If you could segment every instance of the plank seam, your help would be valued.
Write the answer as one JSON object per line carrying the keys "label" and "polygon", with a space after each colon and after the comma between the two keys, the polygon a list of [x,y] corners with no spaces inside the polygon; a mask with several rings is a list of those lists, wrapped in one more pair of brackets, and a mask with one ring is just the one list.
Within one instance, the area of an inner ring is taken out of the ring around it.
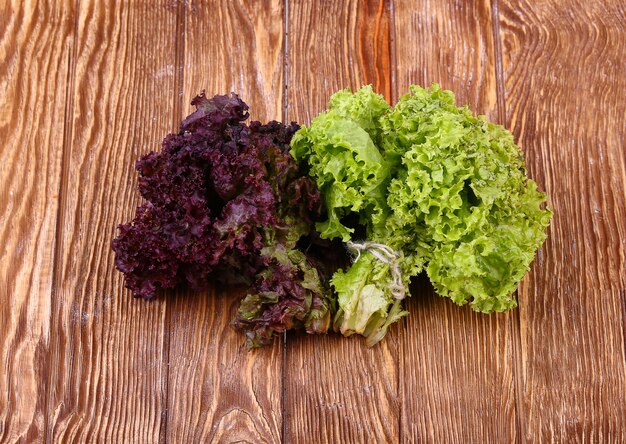
{"label": "plank seam", "polygon": [[[48,354],[48,363],[49,365],[57,342],[58,336],[52,328],[52,319],[56,312],[55,308],[57,304],[57,288],[59,288],[59,270],[57,258],[61,257],[61,243],[59,237],[64,224],[63,211],[65,200],[65,190],[68,182],[66,168],[70,161],[73,136],[73,121],[72,117],[74,107],[75,73],[76,61],[78,50],[78,32],[80,13],[80,0],[74,0],[74,24],[72,36],[72,47],[68,57],[67,88],[65,92],[65,107],[63,121],[63,143],[62,147],[60,176],[58,188],[58,205],[55,226],[55,231],[52,262],[52,278],[50,324]],[[48,366],[48,376],[45,391],[45,400],[46,398],[44,417],[43,442],[52,443],[54,433],[48,434],[50,426],[54,427],[50,420],[53,415],[50,414],[53,380],[51,366]]]}
{"label": "plank seam", "polygon": [[[186,25],[186,2],[180,1],[177,5],[177,15],[175,35],[175,60],[176,66],[174,83],[175,89],[174,93],[172,123],[172,131],[176,132],[179,123],[182,116],[184,79],[184,60]],[[169,420],[169,400],[170,362],[171,343],[170,338],[171,316],[171,305],[170,301],[166,301],[165,312],[165,321],[164,342],[163,347],[164,351],[165,375],[165,389],[164,409],[161,420],[162,424],[161,428],[162,430],[159,440],[162,443],[167,443],[167,436]]]}
{"label": "plank seam", "polygon": [[495,57],[496,91],[498,115],[501,124],[505,126],[507,117],[506,112],[506,108],[505,95],[502,54],[502,44],[500,36],[500,26],[499,19],[500,15],[499,8],[499,0],[492,0],[491,14]]}
{"label": "plank seam", "polygon": [[623,288],[618,291],[618,297],[621,301],[622,311],[623,316],[622,317],[622,341],[624,364],[626,369],[626,289]]}
{"label": "plank seam", "polygon": [[[512,320],[509,324],[508,328],[512,338],[513,360],[514,396],[515,418],[515,437],[516,441],[522,443],[526,442],[526,436],[525,413],[523,405],[524,386],[523,375],[523,360],[521,354],[522,347],[521,334],[521,319],[520,310],[518,307],[512,314]],[[499,0],[491,0],[491,16],[495,58],[496,91],[498,118],[501,124],[507,126],[506,102],[504,81],[502,43],[501,39],[500,20]],[[516,292],[517,298],[519,302],[519,293]]]}
{"label": "plank seam", "polygon": [[[389,34],[389,47],[391,70],[390,68],[391,106],[395,105],[399,95],[397,85],[398,68],[396,61],[396,43],[395,34],[396,30],[395,15],[395,5],[394,0],[388,0],[389,23],[390,27]],[[396,384],[397,396],[399,400],[398,405],[398,416],[397,420],[398,434],[398,444],[404,442],[403,437],[403,411],[404,405],[400,374],[401,367],[400,360],[404,350],[403,343],[405,342],[400,340],[401,331],[398,331],[398,344],[396,348]]]}
{"label": "plank seam", "polygon": [[[289,70],[289,60],[288,56],[289,46],[288,38],[289,34],[289,0],[284,0],[283,31],[283,85],[283,103],[282,118],[285,123],[289,122],[288,100]],[[287,355],[288,349],[287,336],[287,332],[285,331],[282,338],[283,342],[281,361],[282,372],[281,385],[281,442],[285,444],[286,434],[287,390],[287,380],[286,376],[287,368]]]}
{"label": "plank seam", "polygon": [[397,79],[398,73],[396,58],[396,44],[395,33],[396,29],[395,22],[395,0],[389,0],[389,6],[390,28],[389,36],[390,42],[389,44],[390,48],[390,63],[392,68],[390,71],[391,79],[390,77],[391,89],[391,105],[394,106],[398,99]]}

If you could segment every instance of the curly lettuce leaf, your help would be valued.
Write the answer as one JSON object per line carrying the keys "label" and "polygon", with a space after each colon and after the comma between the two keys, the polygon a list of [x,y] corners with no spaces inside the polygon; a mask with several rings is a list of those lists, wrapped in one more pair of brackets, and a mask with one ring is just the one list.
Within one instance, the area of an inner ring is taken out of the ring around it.
{"label": "curly lettuce leaf", "polygon": [[323,196],[328,215],[328,219],[315,225],[323,238],[340,238],[344,241],[349,241],[355,229],[343,223],[341,219],[352,212],[361,215],[361,224],[381,229],[387,214],[386,197],[386,188],[390,170],[376,143],[382,136],[379,120],[382,115],[389,110],[389,106],[381,96],[373,92],[372,87],[368,86],[353,94],[348,90],[339,91],[331,97],[329,110],[317,116],[309,127],[304,127],[293,136],[291,152],[295,159],[308,165],[310,176],[314,178]]}
{"label": "curly lettuce leaf", "polygon": [[441,90],[436,83],[430,90],[411,85],[410,93],[401,98],[392,111],[382,118],[381,123],[385,131],[385,152],[399,156],[401,167],[398,176],[392,179],[388,191],[388,203],[394,215],[403,226],[424,226],[431,245],[426,271],[437,292],[459,304],[469,303],[473,309],[481,312],[504,311],[517,305],[512,295],[546,236],[545,229],[549,223],[551,211],[541,207],[547,197],[538,191],[535,181],[527,179],[522,152],[514,142],[512,135],[502,127],[488,122],[484,116],[475,117],[467,107],[456,107],[453,92]]}
{"label": "curly lettuce leaf", "polygon": [[[298,161],[308,166],[310,175],[321,189],[328,219],[315,225],[323,237],[382,243],[402,253],[402,268],[405,281],[425,269],[437,292],[459,304],[469,303],[473,309],[484,312],[503,311],[516,305],[513,293],[545,237],[551,214],[544,206],[546,198],[526,176],[523,155],[508,131],[472,114],[468,107],[456,107],[454,95],[435,84],[429,90],[415,86],[392,109],[368,86],[354,93],[344,89],[331,97],[328,111],[315,118],[310,127],[302,127],[292,138],[292,153]],[[363,254],[348,270],[335,273],[332,283],[338,294],[339,311],[335,317],[334,327],[346,335],[357,333],[367,336],[370,344],[383,337],[387,325],[403,315],[400,305],[386,293],[392,277],[382,264]],[[356,215],[365,237],[358,239],[354,225],[345,223]]]}
{"label": "curly lettuce leaf", "polygon": [[[391,175],[390,167],[381,150],[381,146],[384,135],[379,119],[391,109],[383,97],[373,92],[370,85],[354,93],[349,90],[339,91],[331,97],[328,111],[317,116],[309,127],[304,127],[293,136],[291,153],[299,162],[306,163],[310,175],[316,182],[322,194],[327,213],[327,220],[317,223],[316,228],[324,239],[339,238],[344,241],[356,240],[355,227],[348,224],[349,216],[356,216],[359,225],[365,228],[367,239],[391,244],[394,237],[386,223],[390,213],[387,203],[387,189]],[[389,325],[407,314],[402,310],[401,301],[394,300],[387,287],[392,283],[388,266],[378,263],[370,254],[366,253],[345,272],[339,271],[333,276],[332,283],[337,293],[338,309],[334,322],[334,328],[346,335],[357,333],[366,336],[368,345],[372,345],[382,339]],[[405,262],[415,274],[421,271],[421,264],[414,260]]]}
{"label": "curly lettuce leaf", "polygon": [[249,294],[242,300],[234,322],[235,328],[245,333],[247,347],[254,348],[269,344],[275,336],[291,329],[303,328],[310,334],[326,333],[330,325],[333,302],[332,295],[315,268],[308,260],[303,252],[296,250],[289,250],[279,243],[274,246],[263,248],[263,254],[267,263],[266,268],[257,275],[253,288],[255,292]]}
{"label": "curly lettuce leaf", "polygon": [[[162,151],[146,154],[137,163],[140,193],[148,201],[138,209],[133,222],[119,226],[119,235],[112,241],[117,267],[125,276],[125,284],[136,296],[151,299],[161,290],[186,285],[196,289],[204,289],[214,280],[230,283],[241,282],[254,286],[254,294],[243,300],[236,326],[246,334],[250,346],[266,344],[274,336],[288,329],[301,327],[312,333],[326,332],[331,319],[328,277],[320,278],[309,255],[314,223],[321,218],[323,202],[314,181],[304,173],[290,154],[290,141],[299,125],[287,125],[274,121],[264,124],[255,121],[247,124],[248,106],[235,95],[207,97],[203,93],[193,100],[196,110],[181,123],[179,132],[165,137]],[[330,256],[334,255],[318,242],[315,248]]]}

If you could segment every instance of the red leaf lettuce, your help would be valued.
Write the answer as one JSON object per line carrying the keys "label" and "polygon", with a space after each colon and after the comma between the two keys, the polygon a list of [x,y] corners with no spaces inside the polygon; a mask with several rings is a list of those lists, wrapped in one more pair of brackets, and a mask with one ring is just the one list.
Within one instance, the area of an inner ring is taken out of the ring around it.
{"label": "red leaf lettuce", "polygon": [[331,295],[326,280],[317,272],[317,264],[312,255],[302,252],[310,245],[314,222],[321,219],[323,211],[319,192],[313,180],[301,171],[289,152],[291,138],[299,126],[294,123],[287,125],[274,121],[264,125],[258,122],[244,123],[248,116],[248,106],[234,94],[207,98],[202,93],[191,102],[197,109],[182,122],[179,132],[165,137],[161,152],[148,153],[138,161],[139,189],[146,202],[138,208],[135,219],[130,223],[119,226],[119,235],[111,242],[116,255],[116,266],[125,276],[125,285],[138,297],[152,299],[159,290],[185,285],[200,291],[216,278],[229,283],[243,281],[253,290],[242,302],[234,326],[246,333],[248,346],[266,345],[275,335],[292,328],[304,328],[310,333],[326,333],[330,323]]}

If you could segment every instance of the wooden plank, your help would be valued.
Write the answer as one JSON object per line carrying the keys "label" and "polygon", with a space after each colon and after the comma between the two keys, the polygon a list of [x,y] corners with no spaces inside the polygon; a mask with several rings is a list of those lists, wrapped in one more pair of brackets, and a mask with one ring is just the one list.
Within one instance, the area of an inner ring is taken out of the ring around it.
{"label": "wooden plank", "polygon": [[[393,326],[383,342],[371,349],[367,348],[360,337],[344,338],[336,334],[319,337],[289,336],[287,345],[285,379],[285,442],[398,442],[399,408],[397,378],[397,365],[398,331],[405,328],[404,322]],[[347,87],[356,88],[370,83],[389,100],[391,94],[390,1],[348,1],[338,0],[323,2],[289,2],[288,27],[289,62],[288,66],[289,118],[308,125],[315,115],[326,108],[330,95],[336,90]]]}
{"label": "wooden plank", "polygon": [[0,360],[0,442],[43,442],[48,372],[48,359],[55,238],[64,132],[64,111],[75,18],[72,1],[37,2],[1,1],[0,7],[0,179]]}
{"label": "wooden plank", "polygon": [[[408,442],[426,441],[441,442],[512,442],[517,438],[516,389],[514,368],[515,326],[518,313],[486,315],[473,312],[469,307],[458,307],[448,299],[436,296],[424,278],[414,287],[413,296],[407,304],[410,315],[400,337],[400,390],[402,402],[402,440]],[[395,0],[395,31],[398,96],[405,94],[411,82],[427,86],[434,82],[454,91],[459,104],[468,104],[474,112],[485,114],[494,121],[498,121],[496,66],[496,52],[493,36],[490,2],[486,0],[471,2],[430,0],[417,3],[406,0]]]}
{"label": "wooden plank", "polygon": [[[282,364],[281,341],[277,340],[273,346],[248,353],[244,345],[245,337],[231,327],[240,298],[245,294],[245,288],[238,291],[217,289],[204,294],[181,292],[172,300],[170,318],[170,361],[167,440],[173,442],[281,442]],[[263,121],[270,119],[282,120],[283,64],[283,4],[282,0],[260,1],[238,1],[223,2],[189,2],[185,9],[186,23],[184,33],[184,83],[181,96],[183,103],[181,118],[193,109],[187,103],[204,88],[208,96],[237,92],[250,107],[251,118]]]}
{"label": "wooden plank", "polygon": [[624,339],[626,296],[626,155],[625,149],[626,81],[624,77],[626,54],[626,5],[620,0],[590,2],[553,0],[537,2],[500,1],[504,77],[506,81],[506,101],[507,121],[526,152],[529,171],[548,192],[554,215],[547,242],[529,277],[522,286],[520,298],[523,368],[523,394],[528,440],[560,442],[626,442],[626,360]]}
{"label": "wooden plank", "polygon": [[166,301],[146,302],[134,299],[123,287],[123,276],[114,269],[114,257],[110,245],[118,223],[130,221],[139,202],[134,164],[140,155],[158,148],[164,135],[172,129],[175,77],[177,8],[168,0],[157,3],[145,0],[117,4],[99,1],[80,2],[75,52],[74,80],[69,89],[68,110],[73,129],[68,135],[63,170],[55,293],[51,324],[52,338],[51,378],[48,415],[48,440],[55,442],[158,442],[164,424],[166,384]]}
{"label": "wooden plank", "polygon": [[371,83],[375,91],[385,96],[391,102],[393,68],[391,64],[391,23],[390,2],[385,0],[349,1],[332,0],[323,3],[315,2],[289,2],[288,33],[289,56],[288,61],[288,117],[306,125],[320,112],[326,109],[331,94],[341,88],[357,88]]}

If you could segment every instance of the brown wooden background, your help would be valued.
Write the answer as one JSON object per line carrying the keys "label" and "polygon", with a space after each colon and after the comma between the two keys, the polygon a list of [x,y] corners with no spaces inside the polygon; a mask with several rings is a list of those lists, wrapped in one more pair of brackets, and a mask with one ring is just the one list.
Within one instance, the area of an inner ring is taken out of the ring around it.
{"label": "brown wooden background", "polygon": [[[0,0],[0,442],[316,442],[626,442],[626,3],[621,0],[439,0],[303,1],[47,0]],[[140,154],[153,150],[190,110],[189,100],[203,88],[210,95],[235,91],[251,106],[252,118],[310,121],[336,89],[371,83],[392,102],[412,83],[428,85],[435,80],[456,92],[459,100],[511,129],[526,153],[529,172],[548,193],[555,213],[548,239],[519,291],[520,308],[505,314],[484,316],[435,296],[424,281],[417,282],[408,305],[411,316],[393,327],[383,344],[368,350],[358,338],[288,336],[270,348],[248,354],[242,346],[243,338],[229,327],[237,295],[178,294],[150,303],[132,299],[114,266],[110,242],[118,223],[130,220],[139,201],[133,164]]]}

